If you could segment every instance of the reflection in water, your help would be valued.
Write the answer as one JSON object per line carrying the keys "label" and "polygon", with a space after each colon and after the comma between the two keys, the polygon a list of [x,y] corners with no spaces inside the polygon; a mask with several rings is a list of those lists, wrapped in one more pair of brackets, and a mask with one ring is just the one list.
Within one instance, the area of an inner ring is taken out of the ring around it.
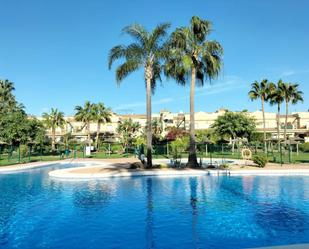
{"label": "reflection in water", "polygon": [[306,223],[309,219],[309,216],[305,213],[298,209],[288,206],[283,203],[281,203],[274,205],[270,203],[259,203],[258,210],[255,215],[257,223],[262,227],[267,228],[271,228],[272,231],[283,231],[288,228],[291,232],[289,233],[300,233],[304,232],[304,230]]}
{"label": "reflection in water", "polygon": [[89,182],[88,184],[76,187],[74,190],[73,197],[73,202],[76,207],[83,208],[102,208],[106,206],[111,198],[113,189],[107,184],[103,182]]}
{"label": "reflection in water", "polygon": [[193,242],[195,246],[195,248],[198,248],[198,240],[199,242],[197,225],[198,223],[198,199],[197,190],[198,184],[197,179],[195,176],[194,178],[190,178],[189,185],[190,183],[190,204],[192,208],[192,230]]}
{"label": "reflection in water", "polygon": [[146,239],[147,247],[148,249],[155,248],[155,245],[153,237],[153,213],[153,189],[152,191],[153,185],[153,179],[151,178],[147,178],[146,183],[146,194],[147,202],[146,206],[147,210],[146,217]]}
{"label": "reflection in water", "polygon": [[309,201],[309,177],[216,177],[210,176],[196,177],[155,178],[149,177],[112,179],[101,181],[77,182],[63,182],[50,179],[47,174],[50,168],[46,171],[35,170],[31,172],[0,176],[0,249],[23,248],[27,249],[42,248],[91,248],[95,249],[134,248],[202,248],[225,249],[253,248],[286,244],[309,243]]}

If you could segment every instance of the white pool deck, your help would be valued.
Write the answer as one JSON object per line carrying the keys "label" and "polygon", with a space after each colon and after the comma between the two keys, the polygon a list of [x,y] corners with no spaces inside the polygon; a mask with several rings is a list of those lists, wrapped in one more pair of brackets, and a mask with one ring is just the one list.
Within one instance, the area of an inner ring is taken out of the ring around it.
{"label": "white pool deck", "polygon": [[[56,164],[78,164],[79,167],[69,168],[56,170],[49,172],[49,176],[56,179],[69,180],[82,180],[99,179],[119,177],[151,176],[165,177],[182,176],[192,176],[215,175],[228,175],[232,176],[259,175],[271,176],[278,175],[296,175],[309,176],[309,167],[307,168],[271,169],[261,169],[257,168],[247,169],[233,169],[228,170],[210,169],[179,169],[169,168],[165,169],[137,170],[132,170],[113,162],[107,162],[103,160],[68,160],[48,162],[39,162],[9,166],[0,167],[0,174],[12,173],[16,172],[25,171],[41,167],[50,166]],[[159,164],[164,163],[168,163],[169,159],[154,159],[154,163]],[[234,164],[241,165],[245,163],[243,160],[234,160]]]}
{"label": "white pool deck", "polygon": [[290,245],[282,246],[266,247],[252,248],[248,248],[251,249],[307,249],[309,248],[309,244],[298,244],[294,245]]}

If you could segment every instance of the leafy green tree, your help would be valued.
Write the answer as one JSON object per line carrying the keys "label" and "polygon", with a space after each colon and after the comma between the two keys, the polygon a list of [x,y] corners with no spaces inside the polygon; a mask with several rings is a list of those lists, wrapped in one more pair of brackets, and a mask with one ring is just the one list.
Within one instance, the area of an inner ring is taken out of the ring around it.
{"label": "leafy green tree", "polygon": [[205,78],[211,80],[217,77],[221,69],[223,49],[217,41],[208,40],[208,37],[212,29],[211,23],[196,16],[193,16],[189,27],[184,27],[178,28],[172,33],[170,41],[170,53],[166,60],[165,71],[166,75],[175,79],[177,83],[184,85],[187,83],[187,79],[191,77],[190,88],[190,145],[188,162],[187,166],[192,167],[198,167],[196,152],[195,131],[195,120],[194,101],[196,84],[203,86]]}
{"label": "leafy green tree", "polygon": [[23,112],[10,112],[0,116],[0,140],[5,143],[14,145],[32,143],[40,143],[43,138],[44,140],[45,134],[45,129],[42,123],[36,119],[32,118],[28,118]]}
{"label": "leafy green tree", "polygon": [[75,114],[75,120],[78,121],[83,122],[84,126],[85,127],[86,127],[87,138],[88,146],[91,146],[91,137],[90,124],[91,122],[96,120],[96,106],[88,101],[86,101],[84,105],[85,106],[76,106],[75,109],[76,113]]}
{"label": "leafy green tree", "polygon": [[125,120],[119,123],[117,128],[117,132],[120,136],[123,147],[125,149],[132,146],[134,144],[136,137],[137,134],[141,127],[140,123],[138,122],[133,122],[133,120],[131,119],[125,119]]}
{"label": "leafy green tree", "polygon": [[199,143],[209,143],[216,144],[219,139],[219,138],[212,128],[208,128],[210,129],[201,130],[197,130],[196,133],[196,141]]}
{"label": "leafy green tree", "polygon": [[233,112],[227,111],[222,115],[218,116],[214,123],[212,127],[217,135],[223,138],[231,138],[233,141],[233,149],[234,147],[234,142],[239,138],[249,138],[252,133],[256,130],[256,126],[254,118],[250,117],[246,113],[242,112]]}
{"label": "leafy green tree", "polygon": [[48,129],[51,129],[52,135],[52,150],[54,150],[57,148],[55,147],[56,141],[56,128],[58,127],[62,128],[64,125],[65,124],[64,113],[52,107],[50,113],[43,113],[43,117],[45,125]]}
{"label": "leafy green tree", "polygon": [[284,84],[282,80],[277,81],[277,85],[273,83],[270,83],[269,87],[270,91],[270,104],[273,105],[277,105],[277,133],[278,149],[280,149],[280,115],[281,105],[284,101],[284,97],[283,84]]}
{"label": "leafy green tree", "polygon": [[[144,72],[144,77],[146,85],[146,103],[147,123],[152,123],[151,112],[151,94],[154,90],[156,85],[156,81],[161,81],[161,68],[162,62],[167,53],[166,47],[164,40],[167,34],[167,30],[170,26],[169,24],[165,23],[157,26],[153,31],[149,32],[141,25],[135,24],[124,28],[123,32],[131,36],[135,41],[127,46],[121,45],[116,46],[111,49],[109,55],[109,70],[116,60],[123,59],[122,63],[116,68],[116,79],[118,84],[131,73],[143,68]],[[152,133],[151,126],[147,126],[147,167],[152,167]]]}
{"label": "leafy green tree", "polygon": [[98,150],[99,138],[99,137],[101,125],[102,124],[111,122],[111,119],[112,113],[110,108],[106,108],[104,104],[100,102],[101,103],[95,104],[94,105],[94,119],[97,123],[97,130],[96,137],[95,146]]}
{"label": "leafy green tree", "polygon": [[265,79],[260,82],[256,81],[255,82],[251,84],[251,89],[249,92],[249,97],[251,100],[255,100],[260,99],[261,101],[262,108],[263,122],[263,131],[264,145],[264,149],[266,153],[267,148],[266,141],[266,135],[265,118],[265,114],[264,103],[268,101],[269,99],[270,91],[269,87],[269,83],[267,79]]}
{"label": "leafy green tree", "polygon": [[286,136],[287,130],[287,122],[289,111],[289,103],[296,104],[300,101],[303,102],[303,92],[298,90],[299,85],[297,84],[286,83],[282,83],[281,86],[281,91],[283,92],[285,104],[286,106],[285,123],[284,130],[284,142],[286,145],[287,134]]}
{"label": "leafy green tree", "polygon": [[42,145],[45,142],[46,138],[46,130],[43,122],[33,117],[29,117],[31,118],[27,118],[28,129],[28,139],[30,143]]}

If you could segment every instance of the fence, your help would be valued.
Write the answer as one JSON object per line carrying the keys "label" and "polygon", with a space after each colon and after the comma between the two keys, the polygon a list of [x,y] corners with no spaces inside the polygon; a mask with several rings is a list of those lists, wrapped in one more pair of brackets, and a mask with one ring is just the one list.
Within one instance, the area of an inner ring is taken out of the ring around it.
{"label": "fence", "polygon": [[[85,145],[71,144],[66,146],[64,145],[57,145],[56,150],[52,151],[50,147],[38,145],[19,145],[15,146],[11,145],[0,145],[0,165],[9,165],[21,163],[25,163],[39,161],[52,161],[72,158],[84,158],[88,157],[95,158],[113,158],[138,156],[141,148],[133,147],[124,147],[120,144],[115,144],[107,143],[102,145],[96,150],[92,151],[91,156],[86,156]],[[279,147],[275,145],[268,148],[266,154],[262,145],[253,145],[247,146],[235,145],[235,149],[231,145],[223,144],[218,145],[210,144],[197,144],[197,157],[201,159],[203,158],[236,159],[242,159],[241,152],[243,148],[247,148],[251,150],[253,156],[256,155],[266,155],[270,162],[281,163],[309,163],[309,152],[299,150],[297,145],[288,145],[284,146],[283,144]],[[188,149],[185,147],[174,148],[169,142],[165,144],[155,145],[153,147],[153,158],[167,158],[180,157],[184,158],[188,156]]]}

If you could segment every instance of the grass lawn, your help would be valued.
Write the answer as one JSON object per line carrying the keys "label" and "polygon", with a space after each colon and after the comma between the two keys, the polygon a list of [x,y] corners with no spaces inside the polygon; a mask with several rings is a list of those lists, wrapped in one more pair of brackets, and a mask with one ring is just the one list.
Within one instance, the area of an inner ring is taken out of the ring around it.
{"label": "grass lawn", "polygon": [[[309,163],[309,153],[300,152],[297,156],[296,152],[292,152],[289,156],[289,152],[282,152],[282,163]],[[241,159],[241,154],[237,150],[233,155],[231,152],[225,151],[224,153],[220,152],[215,152],[206,154],[205,152],[198,152],[198,158],[212,158],[223,159],[227,158],[232,159]],[[76,158],[96,158],[101,159],[116,158],[120,158],[131,157],[135,154],[128,154],[116,153],[108,154],[104,152],[98,152],[92,153],[91,157],[85,157],[83,152],[78,151],[76,154]],[[31,156],[29,161],[29,157],[25,157],[20,159],[21,163],[33,162],[42,161],[58,161],[67,158],[59,155],[47,155],[39,156]],[[7,155],[3,154],[0,157],[0,166],[13,165],[19,163],[19,157],[15,154],[10,160]],[[268,153],[268,158],[269,162],[281,163],[280,152]],[[155,152],[152,157],[155,159],[163,158],[166,159],[172,158],[172,155],[162,154],[157,155]],[[188,153],[182,153],[180,158],[188,158]],[[68,158],[73,158],[74,155],[71,153]],[[258,152],[257,154],[263,155],[263,152]]]}

